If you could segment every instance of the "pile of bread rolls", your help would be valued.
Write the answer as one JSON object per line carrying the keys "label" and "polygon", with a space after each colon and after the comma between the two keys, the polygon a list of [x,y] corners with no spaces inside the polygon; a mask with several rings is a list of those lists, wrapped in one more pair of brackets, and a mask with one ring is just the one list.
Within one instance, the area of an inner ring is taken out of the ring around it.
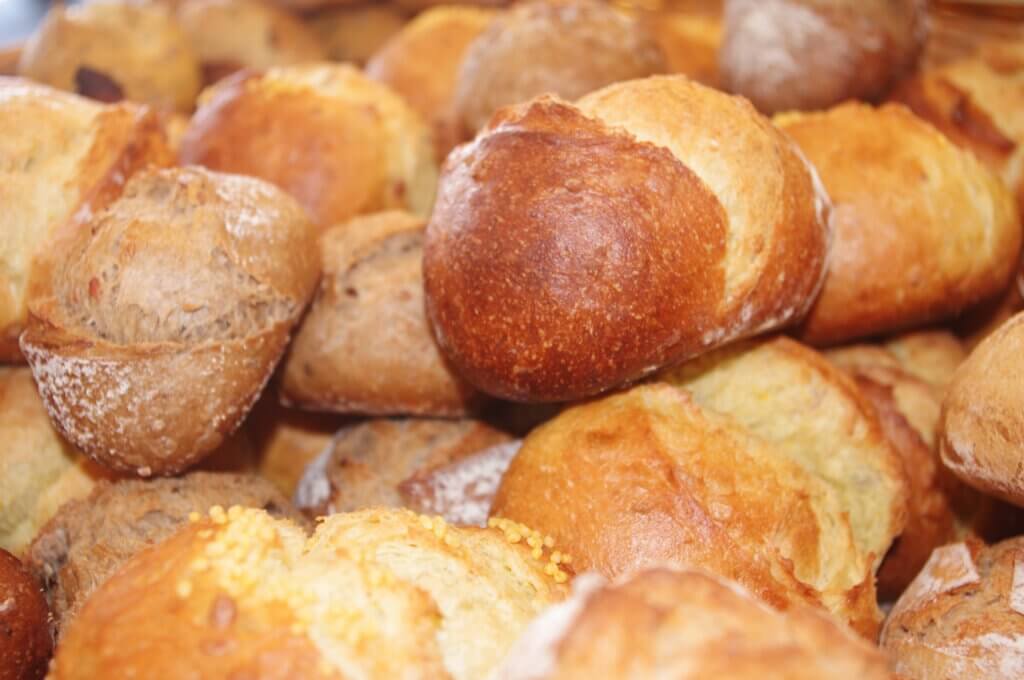
{"label": "pile of bread rolls", "polygon": [[560,678],[1003,679],[1024,677],[1024,271],[1021,264],[1024,169],[1024,22],[998,14],[964,16],[921,0],[695,0],[658,7],[596,0],[436,3],[431,0],[90,0],[53,7],[26,42],[0,53],[0,680],[103,678],[539,680]]}

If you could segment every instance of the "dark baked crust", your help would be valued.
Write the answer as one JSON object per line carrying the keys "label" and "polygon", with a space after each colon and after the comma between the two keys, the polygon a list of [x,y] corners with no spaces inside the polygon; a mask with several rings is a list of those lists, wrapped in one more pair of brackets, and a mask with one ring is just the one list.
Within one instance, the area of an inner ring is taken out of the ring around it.
{"label": "dark baked crust", "polygon": [[37,581],[19,560],[8,552],[0,548],[0,680],[39,680],[45,675],[52,648],[52,639],[49,627],[49,608]]}

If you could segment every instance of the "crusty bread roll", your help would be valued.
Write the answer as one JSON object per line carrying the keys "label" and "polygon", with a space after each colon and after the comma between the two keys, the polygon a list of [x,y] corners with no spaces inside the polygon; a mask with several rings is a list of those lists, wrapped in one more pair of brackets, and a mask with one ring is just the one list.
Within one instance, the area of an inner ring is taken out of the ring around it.
{"label": "crusty bread roll", "polygon": [[496,14],[495,10],[463,5],[431,7],[413,19],[375,53],[366,65],[366,75],[390,87],[404,98],[432,127],[437,158],[443,160],[456,145],[468,138],[458,120],[454,106],[454,96],[458,74],[468,47],[485,30]]}
{"label": "crusty bread roll", "polygon": [[666,72],[665,58],[656,42],[638,21],[603,3],[592,0],[531,0],[517,5],[498,15],[467,49],[459,71],[454,100],[456,116],[464,132],[471,136],[485,126],[493,113],[503,107],[520,103],[542,94],[551,93],[570,100],[611,84]]}
{"label": "crusty bread roll", "polygon": [[424,220],[402,212],[387,212],[357,218],[326,231],[320,239],[323,278],[309,313],[304,317],[284,365],[281,392],[286,403],[314,410],[381,415],[461,416],[473,410],[482,399],[474,389],[451,370],[437,346],[424,311],[422,265]]}
{"label": "crusty bread roll", "polygon": [[567,400],[594,394],[735,339],[787,325],[803,316],[822,282],[829,241],[828,200],[793,145],[745,102],[676,76],[651,78],[620,84],[592,93],[573,105],[546,96],[498,114],[474,142],[453,151],[446,163],[435,208],[427,228],[423,264],[428,311],[440,345],[461,375],[486,392],[519,401]]}
{"label": "crusty bread roll", "polygon": [[719,87],[720,79],[718,63],[718,54],[722,38],[722,20],[718,14],[707,12],[663,10],[642,15],[643,23],[649,30],[665,56],[667,72],[685,75],[705,85]]}
{"label": "crusty bread roll", "polygon": [[531,625],[513,648],[494,680],[542,680],[596,678],[608,680],[634,680],[660,678],[687,680],[726,678],[737,680],[848,680],[852,678],[891,680],[886,660],[879,651],[813,609],[799,607],[784,614],[769,609],[736,584],[697,570],[676,571],[660,568],[637,573],[614,584],[601,586],[601,579],[590,574],[576,578],[572,598],[549,609]]}
{"label": "crusty bread roll", "polygon": [[1024,638],[1024,539],[1017,538],[989,547],[974,542],[950,544],[936,550],[925,567],[895,605],[882,631],[881,645],[892,661],[895,671],[908,680],[925,680],[931,678],[973,678],[988,680],[1011,680],[1024,674],[1024,653],[1021,643]]}
{"label": "crusty bread roll", "polygon": [[99,673],[155,679],[181,676],[230,677],[245,673],[264,678],[385,678],[474,680],[487,677],[534,615],[564,596],[565,572],[549,560],[552,554],[542,546],[536,558],[520,536],[504,536],[497,530],[461,529],[406,511],[377,510],[329,517],[310,539],[294,525],[253,510],[212,508],[209,520],[199,521],[154,548],[136,555],[87,602],[62,639],[52,674],[57,680],[95,677]]}
{"label": "crusty bread roll", "polygon": [[166,6],[156,3],[142,3],[125,0],[95,0],[88,3],[66,7],[61,4],[53,6],[24,47],[19,63],[19,74],[57,88],[107,102],[114,102],[127,99],[174,111],[190,111],[201,88],[199,63],[186,37]]}
{"label": "crusty bread roll", "polygon": [[989,170],[900,105],[887,105],[877,109],[850,102],[823,113],[782,115],[775,121],[794,140],[818,170],[832,200],[836,239],[825,286],[800,331],[800,337],[815,344],[833,344],[861,337],[891,332],[953,317],[962,310],[1003,290],[1017,269],[1022,230],[1011,195]]}
{"label": "crusty bread roll", "polygon": [[308,467],[296,490],[294,498],[297,506],[312,517],[379,507],[409,507],[401,484],[416,473],[428,471],[461,459],[494,445],[509,441],[511,437],[478,421],[470,420],[378,419],[367,421],[339,430],[331,443]]}
{"label": "crusty bread roll", "polygon": [[876,99],[917,63],[926,37],[926,1],[920,0],[725,0],[724,33],[720,55],[722,82],[726,90],[746,96],[764,113],[827,108],[848,99]]}
{"label": "crusty bread roll", "polygon": [[429,214],[435,191],[436,171],[429,129],[396,94],[347,65],[314,64],[271,69],[263,74],[241,73],[205,91],[179,151],[183,162],[201,164],[216,170],[252,175],[273,182],[296,197],[324,230],[359,214],[388,209],[407,209],[421,217]]}
{"label": "crusty bread roll", "polygon": [[404,12],[389,4],[363,4],[351,6],[327,7],[307,17],[308,24],[317,34],[326,52],[327,58],[333,61],[354,63],[363,66],[390,38],[401,30],[407,19]]}
{"label": "crusty bread roll", "polygon": [[102,211],[68,224],[42,267],[48,290],[30,306],[30,321],[20,342],[54,423],[68,441],[110,468],[142,475],[179,473],[216,448],[237,428],[262,389],[284,349],[288,336],[313,292],[319,273],[316,232],[299,205],[274,187],[255,179],[214,173],[196,168],[138,172],[126,185],[123,196]]}
{"label": "crusty bread roll", "polygon": [[49,628],[49,609],[39,585],[31,574],[16,557],[4,549],[0,549],[0,660],[0,680],[39,680],[45,676],[53,644]]}
{"label": "crusty bread roll", "polygon": [[0,362],[22,361],[17,341],[27,319],[27,306],[32,290],[34,256],[44,245],[50,234],[80,209],[97,210],[118,193],[125,180],[140,167],[169,165],[174,161],[155,114],[128,105],[106,106],[25,80],[0,77],[0,158],[6,159],[0,169],[0,230],[5,236],[0,242]]}
{"label": "crusty bread roll", "polygon": [[264,509],[274,515],[302,521],[289,502],[266,481],[254,475],[196,472],[178,478],[143,481],[133,480],[99,483],[87,498],[68,502],[39,533],[25,554],[26,564],[44,585],[56,622],[63,629],[91,594],[136,553],[165,539],[186,523],[191,512],[205,512],[213,506],[237,505]]}

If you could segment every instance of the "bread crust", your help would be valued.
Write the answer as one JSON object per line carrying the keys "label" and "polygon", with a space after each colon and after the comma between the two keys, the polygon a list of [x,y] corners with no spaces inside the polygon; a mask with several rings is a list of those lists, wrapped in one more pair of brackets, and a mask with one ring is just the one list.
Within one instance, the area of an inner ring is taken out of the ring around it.
{"label": "bread crust", "polygon": [[0,613],[0,658],[4,659],[0,667],[0,680],[40,680],[45,675],[53,644],[49,628],[50,612],[40,586],[32,575],[16,557],[4,549],[0,549]]}
{"label": "bread crust", "polygon": [[308,22],[319,38],[329,60],[341,62],[352,62],[363,67],[396,34],[400,32],[409,19],[406,13],[391,4],[360,5],[354,6],[328,7],[308,16]]}

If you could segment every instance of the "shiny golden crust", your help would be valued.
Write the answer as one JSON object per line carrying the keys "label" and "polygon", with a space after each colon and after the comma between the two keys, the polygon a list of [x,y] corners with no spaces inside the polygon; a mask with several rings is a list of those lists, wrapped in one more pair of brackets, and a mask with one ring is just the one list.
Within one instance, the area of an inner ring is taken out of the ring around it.
{"label": "shiny golden crust", "polygon": [[236,429],[267,381],[316,283],[319,272],[315,231],[300,207],[276,188],[255,179],[218,174],[195,168],[141,172],[127,183],[123,196],[99,213],[82,216],[81,224],[70,223],[43,268],[47,291],[31,304],[29,326],[20,340],[53,421],[67,440],[108,467],[141,475],[178,473],[217,447]]}
{"label": "shiny golden crust", "polygon": [[49,609],[38,583],[17,558],[5,550],[0,548],[0,658],[3,662],[0,666],[0,680],[38,680],[45,675],[53,643],[49,628]]}
{"label": "shiny golden crust", "polygon": [[[498,114],[476,140],[449,155],[426,236],[424,270],[428,312],[441,347],[461,375],[488,393],[521,401],[566,400],[594,394],[739,337],[777,327],[800,317],[821,283],[828,240],[824,198],[816,191],[811,173],[787,141],[745,103],[678,77],[659,77],[613,86],[587,96],[577,107],[547,96]],[[756,155],[775,170],[755,175],[742,169]],[[747,189],[757,198],[757,209],[740,205]]]}
{"label": "shiny golden crust", "polygon": [[481,400],[478,393],[451,370],[437,346],[424,311],[422,265],[424,220],[402,212],[389,212],[356,218],[325,232],[320,241],[324,277],[308,314],[304,317],[284,365],[281,393],[284,402],[312,410],[381,415],[461,416],[473,411]]}
{"label": "shiny golden crust", "polygon": [[591,0],[537,0],[519,4],[497,16],[467,49],[458,74],[454,105],[457,119],[468,136],[485,127],[492,114],[503,107],[518,104],[548,92],[570,101],[612,83],[646,77],[666,70],[664,56],[655,41],[639,22],[602,3]]}
{"label": "shiny golden crust", "polygon": [[973,542],[953,544],[936,550],[926,566],[893,608],[882,632],[881,645],[892,660],[894,670],[907,678],[966,678],[1007,679],[1020,677],[1024,670],[1024,651],[1020,648],[1024,634],[1024,539],[1016,538],[989,547]]}
{"label": "shiny golden crust", "polygon": [[890,104],[877,109],[850,102],[823,113],[778,116],[777,122],[797,143],[817,169],[833,201],[836,240],[825,286],[799,334],[813,344],[832,344],[874,334],[887,333],[952,317],[969,306],[1001,292],[1017,269],[1022,233],[1012,197],[992,173],[902,106]]}
{"label": "shiny golden crust", "polygon": [[388,40],[402,29],[407,19],[405,13],[391,5],[365,5],[330,7],[319,11],[307,18],[308,23],[318,36],[329,60],[341,62],[350,62],[363,66]]}
{"label": "shiny golden crust", "polygon": [[549,610],[527,630],[494,680],[555,680],[669,678],[680,680],[745,679],[812,680],[891,679],[886,660],[878,650],[813,609],[796,607],[783,614],[769,609],[737,585],[698,570],[676,571],[660,568],[640,572],[620,582],[588,591],[575,586],[574,598]]}
{"label": "shiny golden crust", "polygon": [[199,64],[186,37],[165,6],[155,3],[135,3],[122,0],[99,0],[66,8],[62,5],[54,6],[25,46],[19,62],[19,74],[54,87],[111,103],[125,99],[152,105],[162,109],[185,112],[191,110],[201,87]]}
{"label": "shiny golden crust", "polygon": [[22,79],[0,77],[0,158],[6,159],[0,167],[0,231],[6,236],[0,243],[0,362],[22,362],[17,340],[27,320],[27,304],[34,290],[34,258],[54,231],[78,210],[97,210],[119,193],[124,182],[140,167],[165,166],[174,162],[156,116],[132,105],[105,106]]}
{"label": "shiny golden crust", "polygon": [[437,177],[429,129],[398,96],[349,65],[320,64],[272,69],[260,75],[240,73],[205,91],[183,140],[180,155],[183,162],[202,164],[212,169],[251,175],[270,181],[294,195],[323,230],[363,213],[402,208],[424,217],[431,210]]}
{"label": "shiny golden crust", "polygon": [[723,41],[719,55],[723,89],[746,96],[761,110],[769,114],[789,110],[808,110],[826,108],[849,99],[876,99],[916,64],[925,41],[927,24],[925,0],[858,0],[727,0],[725,4]]}

